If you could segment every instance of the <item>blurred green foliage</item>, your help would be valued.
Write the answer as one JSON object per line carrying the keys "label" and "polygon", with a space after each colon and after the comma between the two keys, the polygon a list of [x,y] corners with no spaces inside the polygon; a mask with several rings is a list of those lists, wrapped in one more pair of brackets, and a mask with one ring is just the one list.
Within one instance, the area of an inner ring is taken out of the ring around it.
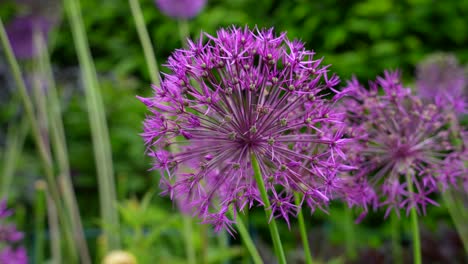
{"label": "blurred green foliage", "polygon": [[[124,248],[134,254],[140,263],[152,263],[157,260],[161,263],[187,263],[184,241],[179,239],[185,235],[182,233],[184,229],[182,219],[184,216],[180,214],[174,214],[160,207],[161,199],[153,199],[154,193],[149,191],[140,201],[136,199],[131,199],[121,204],[120,209],[124,232],[122,232]],[[239,246],[233,246],[227,247],[215,240],[211,233],[206,233],[206,229],[201,228],[193,220],[191,223],[193,231],[192,241],[197,259],[205,259],[196,263],[220,263],[231,258],[240,256],[245,253]],[[205,250],[202,248],[205,246],[210,247]],[[208,244],[204,239],[211,241]]]}
{"label": "blurred green foliage", "polygon": [[[349,0],[344,1],[332,0],[293,0],[289,1],[273,0],[208,0],[208,5],[201,14],[190,22],[192,36],[197,36],[201,30],[213,34],[218,28],[232,25],[245,26],[274,27],[282,31],[288,31],[290,38],[299,38],[306,42],[307,47],[316,51],[319,56],[325,56],[325,62],[333,65],[332,69],[345,79],[354,74],[363,79],[371,79],[387,68],[402,68],[407,77],[413,74],[414,66],[425,54],[437,51],[450,51],[456,53],[462,62],[468,61],[468,1],[449,1],[415,0],[402,1],[390,0],[369,0],[365,1]],[[97,2],[90,0],[81,0],[87,30],[93,53],[99,70],[112,72],[118,75],[137,74],[149,80],[139,41],[129,9],[127,1],[104,0]],[[181,46],[176,21],[159,13],[152,0],[141,0],[142,7],[149,31],[156,48],[156,53],[160,64],[164,63],[170,52]],[[67,24],[63,25],[57,38],[55,57],[62,65],[75,64],[75,57]]]}

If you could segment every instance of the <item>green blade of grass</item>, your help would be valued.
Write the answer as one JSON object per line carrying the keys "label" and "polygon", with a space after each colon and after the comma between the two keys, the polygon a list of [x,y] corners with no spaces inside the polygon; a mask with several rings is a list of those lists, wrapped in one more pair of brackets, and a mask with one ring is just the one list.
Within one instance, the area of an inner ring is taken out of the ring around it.
{"label": "green blade of grass", "polygon": [[47,82],[47,92],[44,94],[45,106],[50,126],[51,141],[52,147],[59,169],[59,176],[58,180],[64,197],[64,201],[70,214],[74,237],[76,241],[78,252],[80,256],[81,263],[86,264],[90,264],[91,260],[86,241],[76,197],[73,187],[70,171],[67,146],[61,112],[61,108],[56,85],[54,79],[50,62],[50,58],[45,41],[41,38],[39,34],[35,34],[35,43],[37,48],[42,51],[38,59],[38,68],[37,73]]}
{"label": "green blade of grass", "polygon": [[98,79],[88,44],[87,37],[84,28],[79,1],[71,0],[64,0],[64,3],[67,15],[71,28],[74,42],[77,52],[79,62],[81,69],[90,121],[92,138],[97,171],[100,204],[104,234],[106,240],[110,250],[120,248],[120,239],[119,232],[115,232],[119,229],[119,220],[118,216],[115,183],[109,136],[103,103],[99,87]]}
{"label": "green blade of grass", "polygon": [[44,263],[45,239],[45,229],[46,227],[45,222],[47,214],[46,207],[46,183],[42,180],[38,180],[35,184],[35,188],[36,192],[35,196],[34,217],[34,226],[35,230],[34,243],[34,261],[37,263]]}
{"label": "green blade of grass", "polygon": [[18,94],[24,108],[25,113],[31,129],[32,134],[41,162],[48,185],[48,191],[50,195],[51,202],[47,203],[56,208],[57,216],[59,222],[58,226],[59,228],[58,235],[63,235],[64,247],[67,258],[72,262],[76,260],[76,249],[72,235],[69,216],[67,209],[63,204],[57,182],[54,173],[52,158],[47,143],[41,134],[40,125],[35,115],[33,104],[28,94],[19,65],[14,55],[7,36],[2,20],[0,18],[0,41],[8,63],[11,69],[14,80],[15,81]]}
{"label": "green blade of grass", "polygon": [[1,184],[0,197],[8,197],[14,173],[15,172],[18,160],[21,153],[28,128],[28,124],[23,117],[18,127],[16,124],[10,124],[7,134],[6,148],[5,151],[3,170],[1,176]]}
{"label": "green blade of grass", "polygon": [[50,196],[46,194],[47,210],[48,222],[50,238],[51,243],[50,247],[51,253],[51,259],[52,257],[51,263],[57,264],[62,263],[63,259],[61,252],[61,248],[62,242],[60,234],[60,226],[58,218],[58,214],[57,209],[53,201]]}
{"label": "green blade of grass", "polygon": [[149,73],[151,80],[154,85],[158,86],[160,85],[159,72],[158,66],[153,48],[147,29],[145,25],[144,19],[139,2],[138,0],[129,0],[130,7],[135,23],[136,28],[138,33],[143,50]]}

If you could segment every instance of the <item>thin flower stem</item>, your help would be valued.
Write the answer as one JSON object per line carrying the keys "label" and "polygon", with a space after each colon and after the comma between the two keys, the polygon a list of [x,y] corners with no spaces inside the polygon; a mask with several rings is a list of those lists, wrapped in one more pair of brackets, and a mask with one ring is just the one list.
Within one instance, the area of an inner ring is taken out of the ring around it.
{"label": "thin flower stem", "polygon": [[[262,264],[264,263],[260,256],[259,252],[258,252],[250,235],[240,215],[236,218],[236,225],[239,232],[242,240],[244,244],[251,256],[254,263],[257,264]],[[231,218],[234,218],[234,213],[232,209],[229,212]]]}
{"label": "thin flower stem", "polygon": [[179,20],[178,23],[179,32],[179,36],[181,41],[182,46],[185,46],[186,44],[187,38],[189,38],[189,25],[187,20]]}
{"label": "thin flower stem", "polygon": [[50,236],[51,246],[50,244],[51,256],[52,258],[51,263],[58,264],[62,263],[61,242],[59,222],[57,214],[57,209],[55,205],[53,200],[51,199],[50,195],[46,195],[47,204],[48,222]]}
{"label": "thin flower stem", "polygon": [[[32,89],[37,114],[37,118],[40,127],[41,139],[47,147],[47,151],[54,166],[55,164],[50,148],[50,130],[49,132],[50,122],[48,114],[49,102],[47,102],[46,88],[44,89],[42,77],[38,75],[43,73],[39,70],[33,72]],[[66,257],[69,258],[71,257],[78,262],[77,242],[75,236],[75,228],[73,224],[75,220],[70,207],[67,202],[67,198],[68,194],[66,192],[61,186],[60,180],[61,176],[57,175],[55,177],[59,193],[64,202],[59,205],[63,208],[58,211],[58,214],[63,214],[67,222],[67,237],[66,242],[68,242],[70,252],[72,255]],[[36,68],[38,63],[34,63]],[[47,91],[50,91],[49,87],[47,87]]]}
{"label": "thin flower stem", "polygon": [[[458,208],[454,212],[459,218],[462,222],[460,223],[466,223],[468,220],[468,211],[466,207],[465,202],[466,197],[465,192],[456,191],[457,189],[452,188],[447,191],[452,198],[454,208]],[[461,152],[466,144],[464,145],[461,131],[461,127],[458,119],[455,113],[451,113],[448,117],[450,121],[450,128],[452,136],[454,140],[458,140],[461,142],[456,144],[456,150]],[[462,224],[462,228],[464,231],[464,236],[467,242],[465,246],[468,255],[468,226]],[[466,160],[464,164],[466,168],[468,165],[468,163]]]}
{"label": "thin flower stem", "polygon": [[47,93],[45,97],[46,102],[46,106],[49,118],[50,129],[52,148],[54,152],[59,169],[60,175],[58,179],[64,197],[64,201],[70,213],[73,231],[81,261],[84,264],[91,263],[91,258],[88,249],[85,237],[82,223],[75,192],[74,191],[71,176],[65,135],[61,112],[61,108],[58,94],[52,71],[48,50],[44,40],[39,35],[36,39],[38,50],[42,51],[39,57],[39,72],[41,76],[44,76],[47,81]]}
{"label": "thin flower stem", "polygon": [[207,263],[208,253],[209,244],[208,237],[208,230],[209,232],[207,225],[201,225],[200,231],[201,235],[201,250],[199,258],[199,263]]}
{"label": "thin flower stem", "polygon": [[346,207],[344,209],[344,217],[345,215],[344,224],[345,237],[346,249],[346,254],[350,259],[354,260],[357,256],[355,238],[355,232],[354,228],[355,226],[353,218],[353,213],[351,209]]}
{"label": "thin flower stem", "polygon": [[23,105],[26,116],[30,126],[32,135],[37,149],[48,185],[48,192],[50,196],[48,205],[55,206],[55,211],[59,222],[57,231],[59,236],[62,230],[66,245],[66,247],[69,260],[72,261],[76,260],[76,251],[70,230],[70,218],[66,208],[62,203],[58,184],[54,175],[53,161],[47,144],[41,134],[40,125],[35,115],[33,104],[28,94],[19,65],[14,55],[2,21],[0,17],[0,40],[8,63],[11,69],[16,86]]}
{"label": "thin flower stem", "polygon": [[55,179],[53,173],[52,161],[47,149],[47,147],[41,136],[39,126],[35,116],[32,103],[27,93],[26,87],[17,61],[14,56],[6,34],[2,20],[0,18],[0,39],[8,62],[11,68],[16,85],[26,113],[27,118],[31,126],[31,131],[39,153],[49,185],[51,185],[52,190],[50,190],[52,197],[55,202],[59,202],[59,196]]}
{"label": "thin flower stem", "polygon": [[[420,237],[418,221],[418,215],[416,209],[415,204],[413,204],[410,210],[411,226],[412,230],[413,242],[413,253],[414,263],[417,264],[421,264],[422,262],[421,248],[420,241]],[[410,195],[411,203],[413,203],[414,192],[413,183],[411,176],[408,172],[406,175],[406,179],[408,187],[408,190]]]}
{"label": "thin flower stem", "polygon": [[73,186],[70,169],[67,146],[61,112],[61,107],[59,97],[53,75],[48,50],[44,40],[39,38],[37,42],[42,52],[39,58],[39,68],[41,75],[45,76],[47,81],[47,93],[46,98],[47,102],[46,106],[49,117],[52,147],[54,151],[60,173],[58,180],[64,196],[65,205],[67,206],[71,216],[71,222],[79,254],[80,254],[81,263],[86,264],[91,264],[91,259],[85,237],[82,223],[75,192]]}
{"label": "thin flower stem", "polygon": [[[468,210],[466,210],[463,200],[463,197],[460,197],[460,193],[455,189],[450,188],[442,192],[442,197],[451,217],[458,234],[460,237],[464,246],[465,251],[468,255],[468,227],[466,224],[468,221]],[[461,129],[459,124],[458,119],[454,113],[448,115],[450,122],[450,129],[453,139],[459,139],[462,143]],[[457,150],[460,151],[464,144],[460,143],[461,144],[457,144]],[[440,188],[443,189],[442,185]],[[467,165],[465,162],[465,166]]]}
{"label": "thin flower stem", "polygon": [[[247,224],[244,224],[245,228],[250,235],[249,229],[250,231],[249,224],[249,212],[247,209],[242,216],[238,216],[243,218],[241,220]],[[245,264],[250,264],[250,256],[246,254],[243,254],[243,258],[242,263]],[[245,244],[244,245],[244,250],[246,250],[248,251]]]}
{"label": "thin flower stem", "polygon": [[193,238],[193,227],[192,222],[190,216],[183,215],[184,235],[185,242],[187,262],[189,264],[195,264],[196,262],[196,256],[195,249],[192,242],[191,242]]}
{"label": "thin flower stem", "polygon": [[35,107],[36,114],[36,118],[37,118],[42,139],[47,146],[47,150],[48,154],[52,160],[53,164],[53,159],[52,154],[50,148],[49,125],[49,120],[47,114],[47,105],[44,87],[42,83],[41,76],[38,76],[38,72],[30,72],[26,74],[31,74],[32,78],[31,87],[32,85],[32,94],[31,98]]}
{"label": "thin flower stem", "polygon": [[[218,233],[217,240],[220,251],[227,252],[229,251],[229,240],[227,231],[223,230],[222,230]],[[228,263],[227,259],[224,263]]]}
{"label": "thin flower stem", "polygon": [[297,217],[298,219],[300,231],[301,238],[303,245],[306,263],[308,264],[312,264],[313,262],[308,239],[306,227],[302,210],[301,205],[301,195],[298,193],[294,193],[296,207],[297,205],[299,209]]}
{"label": "thin flower stem", "polygon": [[12,52],[10,44],[6,35],[5,29],[3,23],[0,18],[0,36],[2,43],[3,49],[5,53],[7,60],[10,65],[12,73],[16,83],[20,97],[23,103],[26,114],[29,121],[32,125],[31,128],[33,136],[38,146],[39,153],[41,158],[46,165],[48,171],[51,167],[52,162],[47,152],[47,148],[40,139],[39,125],[36,119],[34,114],[33,105],[27,93],[26,89],[18,63]]}
{"label": "thin flower stem", "polygon": [[270,223],[268,224],[272,238],[274,247],[278,260],[280,264],[287,264],[286,259],[282,245],[277,225],[274,217],[271,217],[272,212],[271,209],[271,205],[269,199],[261,173],[260,167],[257,160],[256,156],[252,152],[251,157],[252,167],[254,172],[254,176],[261,195],[262,200],[264,204],[267,219],[271,219]]}
{"label": "thin flower stem", "polygon": [[46,227],[45,222],[47,214],[46,202],[46,183],[42,180],[37,180],[35,184],[35,188],[36,192],[35,196],[34,217],[34,226],[35,230],[34,243],[34,259],[35,263],[44,263],[45,237],[44,231]]}
{"label": "thin flower stem", "polygon": [[[143,50],[150,77],[153,84],[157,86],[160,86],[159,70],[156,58],[152,44],[146,27],[140,5],[138,0],[129,0],[129,3],[139,37]],[[185,246],[186,250],[187,260],[189,264],[194,264],[196,261],[196,256],[194,247],[193,242],[193,227],[192,218],[183,215],[183,219],[185,234],[184,238],[185,240]]]}
{"label": "thin flower stem", "polygon": [[159,72],[158,66],[155,54],[153,49],[154,47],[151,42],[145,23],[141,8],[138,0],[129,0],[130,7],[135,23],[136,27],[143,50],[149,73],[151,80],[154,85],[158,86],[160,85]]}
{"label": "thin flower stem", "polygon": [[[140,4],[138,0],[129,0],[130,8],[133,17],[135,21],[135,24],[143,51],[151,80],[154,85],[159,86],[161,82],[159,78],[159,70],[158,65],[152,43],[148,33],[143,15]],[[196,256],[194,247],[192,242],[193,236],[193,227],[192,218],[185,216],[183,216],[185,234],[184,238],[185,242],[185,248],[187,256],[187,263],[192,264],[196,263]]]}
{"label": "thin flower stem", "polygon": [[402,249],[400,239],[401,241],[400,230],[400,219],[397,214],[392,214],[391,217],[391,225],[392,245],[392,251],[393,259],[395,264],[401,264],[403,263],[402,254]]}
{"label": "thin flower stem", "polygon": [[[187,20],[185,19],[178,20],[179,37],[181,42],[181,46],[185,48],[187,47],[187,39],[190,38],[189,24]],[[199,83],[192,78],[193,79],[190,79],[191,84],[198,89],[200,85]]]}
{"label": "thin flower stem", "polygon": [[6,147],[4,155],[4,161],[2,173],[0,182],[1,184],[0,197],[8,197],[15,170],[16,170],[17,162],[23,148],[24,141],[28,130],[28,124],[26,119],[22,118],[19,126],[10,123],[7,134]]}
{"label": "thin flower stem", "polygon": [[94,64],[92,60],[84,27],[79,1],[73,0],[64,0],[64,4],[69,21],[82,73],[85,90],[86,99],[90,122],[94,153],[96,161],[101,213],[102,217],[102,224],[104,231],[104,236],[108,240],[109,250],[120,248],[119,216],[117,209],[117,204],[112,157],[109,135],[103,102],[100,91],[98,79]]}
{"label": "thin flower stem", "polygon": [[[154,85],[160,86],[159,70],[157,60],[154,51],[154,45],[152,45],[147,28],[146,27],[143,14],[138,0],[129,0],[129,3],[132,14],[139,37],[143,50],[145,59],[148,69],[151,80]],[[196,263],[196,256],[194,247],[193,242],[193,222],[191,218],[183,215],[184,228],[186,232],[185,237],[185,245],[188,264]]]}
{"label": "thin flower stem", "polygon": [[[139,37],[143,50],[150,77],[153,84],[160,87],[160,82],[158,65],[156,57],[154,51],[154,45],[152,45],[147,28],[146,27],[141,7],[138,0],[129,0],[129,3],[132,14]],[[183,216],[184,228],[190,234],[185,234],[185,246],[186,250],[187,260],[189,264],[196,262],[196,256],[194,247],[193,242],[193,226],[192,219],[189,217]]]}
{"label": "thin flower stem", "polygon": [[463,215],[459,212],[463,212],[464,208],[458,208],[458,203],[455,199],[453,194],[453,190],[448,190],[442,192],[442,197],[451,217],[455,227],[461,239],[465,249],[465,251],[468,255],[468,228],[466,225],[467,221],[463,219]]}

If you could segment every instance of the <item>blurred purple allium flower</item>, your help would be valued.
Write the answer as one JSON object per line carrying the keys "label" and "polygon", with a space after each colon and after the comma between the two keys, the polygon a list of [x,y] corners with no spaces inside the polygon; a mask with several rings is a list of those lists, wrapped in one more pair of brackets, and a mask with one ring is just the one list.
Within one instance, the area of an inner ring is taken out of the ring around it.
{"label": "blurred purple allium flower", "polygon": [[7,205],[6,200],[0,200],[0,219],[3,219],[9,217],[12,213],[12,211],[7,208]]}
{"label": "blurred purple allium flower", "polygon": [[441,188],[442,192],[451,187],[463,190],[468,193],[468,169],[466,165],[468,160],[468,151],[466,150],[466,146],[464,146],[462,151],[454,152],[448,155],[444,162],[442,167],[445,168],[441,170],[440,175]]}
{"label": "blurred purple allium flower", "polygon": [[9,23],[6,27],[7,34],[9,39],[14,53],[17,58],[22,59],[29,59],[33,58],[37,56],[39,51],[37,49],[35,45],[34,36],[35,32],[42,35],[43,39],[48,39],[48,34],[52,26],[51,22],[47,19],[43,17],[39,16],[27,15],[29,16],[24,16],[18,17]]}
{"label": "blurred purple allium flower", "polygon": [[208,41],[204,43],[202,35],[197,42],[188,41],[188,49],[175,51],[166,64],[172,73],[166,74],[160,87],[154,86],[154,97],[140,99],[151,110],[144,123],[143,137],[150,157],[154,160],[154,169],[159,169],[168,176],[161,180],[161,186],[172,199],[182,199],[195,215],[202,217],[206,223],[213,223],[217,230],[224,228],[229,230],[232,222],[225,216],[231,206],[235,212],[257,205],[263,205],[253,174],[251,155],[255,156],[259,163],[264,182],[269,193],[274,217],[282,217],[289,223],[289,215],[295,216],[298,209],[292,197],[295,191],[304,195],[304,204],[316,209],[327,204],[338,185],[338,171],[349,168],[342,164],[344,154],[340,148],[346,143],[340,130],[334,127],[342,117],[332,106],[338,97],[331,90],[340,80],[334,75],[327,77],[327,66],[321,66],[322,58],[315,58],[315,52],[306,50],[301,42],[288,40],[285,33],[275,36],[273,29],[252,31],[247,28],[220,29],[215,36],[207,35]]}
{"label": "blurred purple allium flower", "polygon": [[[442,109],[434,104],[425,104],[402,86],[398,72],[385,72],[385,77],[378,77],[376,82],[371,82],[369,91],[358,83],[356,79],[349,81],[346,88],[352,95],[344,104],[347,110],[347,123],[349,127],[350,134],[356,137],[355,145],[351,147],[347,153],[350,159],[354,161],[358,171],[355,179],[362,184],[369,184],[374,187],[377,197],[368,201],[375,206],[387,207],[386,217],[393,208],[398,213],[401,208],[409,209],[416,206],[418,211],[424,213],[427,205],[437,203],[430,198],[430,194],[440,190],[440,184],[449,185],[454,179],[462,176],[458,172],[459,163],[448,162],[448,156],[455,158],[456,148],[451,142],[447,116]],[[405,180],[406,175],[410,175],[415,191],[412,199]]]}
{"label": "blurred purple allium flower", "polygon": [[3,242],[7,242],[14,243],[19,241],[23,239],[23,235],[21,232],[17,231],[15,226],[13,225],[1,225],[0,228],[0,241]]}
{"label": "blurred purple allium flower", "polygon": [[26,252],[26,250],[22,247],[18,247],[14,248],[9,246],[7,246],[0,251],[0,263],[3,264],[27,264],[28,262],[28,258]]}
{"label": "blurred purple allium flower", "polygon": [[6,224],[5,219],[11,215],[12,211],[8,209],[5,200],[0,200],[0,263],[23,264],[27,264],[28,262],[26,252],[23,247],[17,245],[23,238],[23,233],[19,232],[13,224]]}
{"label": "blurred purple allium flower", "polygon": [[468,88],[468,76],[463,67],[459,63],[456,57],[452,54],[436,53],[428,57],[417,66],[417,79],[416,86],[418,94],[425,99],[435,103],[437,106],[453,110],[458,114],[463,114],[467,112],[468,96],[466,89]]}
{"label": "blurred purple allium flower", "polygon": [[193,17],[197,15],[203,9],[206,4],[206,0],[156,0],[156,5],[162,12],[168,16],[179,19],[188,19]]}

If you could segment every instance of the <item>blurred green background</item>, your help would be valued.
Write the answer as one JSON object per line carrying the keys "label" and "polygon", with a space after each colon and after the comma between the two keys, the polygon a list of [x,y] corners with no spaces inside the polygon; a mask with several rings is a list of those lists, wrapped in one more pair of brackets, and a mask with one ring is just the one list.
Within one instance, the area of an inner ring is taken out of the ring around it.
{"label": "blurred green background", "polygon": [[[332,64],[331,71],[337,72],[343,81],[355,74],[361,80],[373,79],[385,69],[402,69],[405,78],[410,84],[414,77],[415,65],[430,53],[445,51],[454,53],[464,65],[468,60],[468,1],[402,0],[370,0],[366,1],[336,0],[208,0],[208,4],[200,15],[189,21],[191,36],[196,37],[203,31],[213,35],[218,28],[232,25],[243,26],[275,27],[277,31],[287,31],[289,38],[304,40],[307,48],[315,50],[319,56],[325,56],[325,64]],[[128,226],[147,227],[177,212],[166,198],[158,198],[158,175],[148,171],[152,163],[144,154],[143,142],[139,136],[146,109],[134,96],[151,93],[150,80],[141,46],[127,1],[105,0],[80,0],[87,34],[99,76],[109,125],[119,200],[123,207],[123,221]],[[54,11],[62,18],[51,36],[50,46],[55,75],[63,92],[64,120],[73,178],[82,210],[84,222],[88,230],[98,227],[95,220],[99,215],[96,174],[88,118],[79,75],[78,63],[69,25],[59,9]],[[33,198],[33,181],[40,177],[41,173],[32,141],[28,139],[21,157],[15,179],[14,197],[19,201],[17,219],[29,235],[32,227],[28,226]],[[140,1],[159,64],[163,65],[172,51],[182,46],[179,35],[178,22],[162,14],[151,0]],[[341,205],[335,205],[330,215],[320,213],[308,218],[317,237],[330,242],[326,250],[319,246],[315,237],[310,237],[314,250],[330,256],[343,242],[342,231],[345,227],[340,226],[340,218],[344,213]],[[372,248],[369,258],[381,256],[388,249],[389,223],[384,221],[380,213],[367,218],[357,229],[359,244]],[[436,243],[440,237],[450,240],[451,224],[444,207],[429,208],[429,216],[425,218],[425,229],[434,231],[427,243]],[[12,110],[13,100],[1,100],[0,119],[0,143],[3,148],[7,122],[18,118],[19,113]],[[137,200],[150,191],[155,192],[148,215],[128,214],[139,205]],[[1,1],[0,15],[6,23],[17,11],[13,1]],[[281,225],[289,251],[299,246],[298,233],[287,231],[287,225]],[[261,214],[257,222],[254,212],[251,222],[257,229],[257,234],[267,233]],[[3,82],[8,83],[6,65],[0,57]],[[12,98],[7,86],[2,86],[0,96]],[[146,248],[133,242],[128,242],[135,252]],[[168,253],[183,256],[183,249],[176,253]],[[162,241],[151,241],[146,247]],[[89,237],[96,237],[93,232],[89,231]],[[133,223],[137,217],[143,222]],[[197,242],[202,248],[203,241]]]}
{"label": "blurred green background", "polygon": [[[413,73],[414,65],[428,53],[439,51],[453,51],[463,63],[468,60],[468,1],[409,0],[405,1],[385,0],[352,1],[324,0],[291,0],[287,1],[275,0],[209,0],[207,6],[202,13],[190,22],[192,36],[197,36],[201,30],[213,34],[218,28],[233,25],[244,25],[264,27],[275,27],[277,31],[287,31],[290,38],[298,38],[306,42],[306,47],[325,57],[325,61],[333,65],[333,69],[343,78],[349,78],[353,73],[362,78],[371,79],[387,68],[401,68],[408,77]],[[119,76],[129,74],[147,77],[144,60],[127,1],[102,0],[98,2],[85,0],[81,1],[91,47],[99,70],[107,72],[111,68],[113,73]],[[180,47],[179,34],[176,21],[159,13],[152,0],[142,0],[141,4],[149,31],[156,48],[156,53],[160,63],[164,62],[168,55],[176,48]],[[56,40],[54,57],[56,61],[64,66],[75,64],[74,48],[71,44],[68,26],[64,23]]]}

